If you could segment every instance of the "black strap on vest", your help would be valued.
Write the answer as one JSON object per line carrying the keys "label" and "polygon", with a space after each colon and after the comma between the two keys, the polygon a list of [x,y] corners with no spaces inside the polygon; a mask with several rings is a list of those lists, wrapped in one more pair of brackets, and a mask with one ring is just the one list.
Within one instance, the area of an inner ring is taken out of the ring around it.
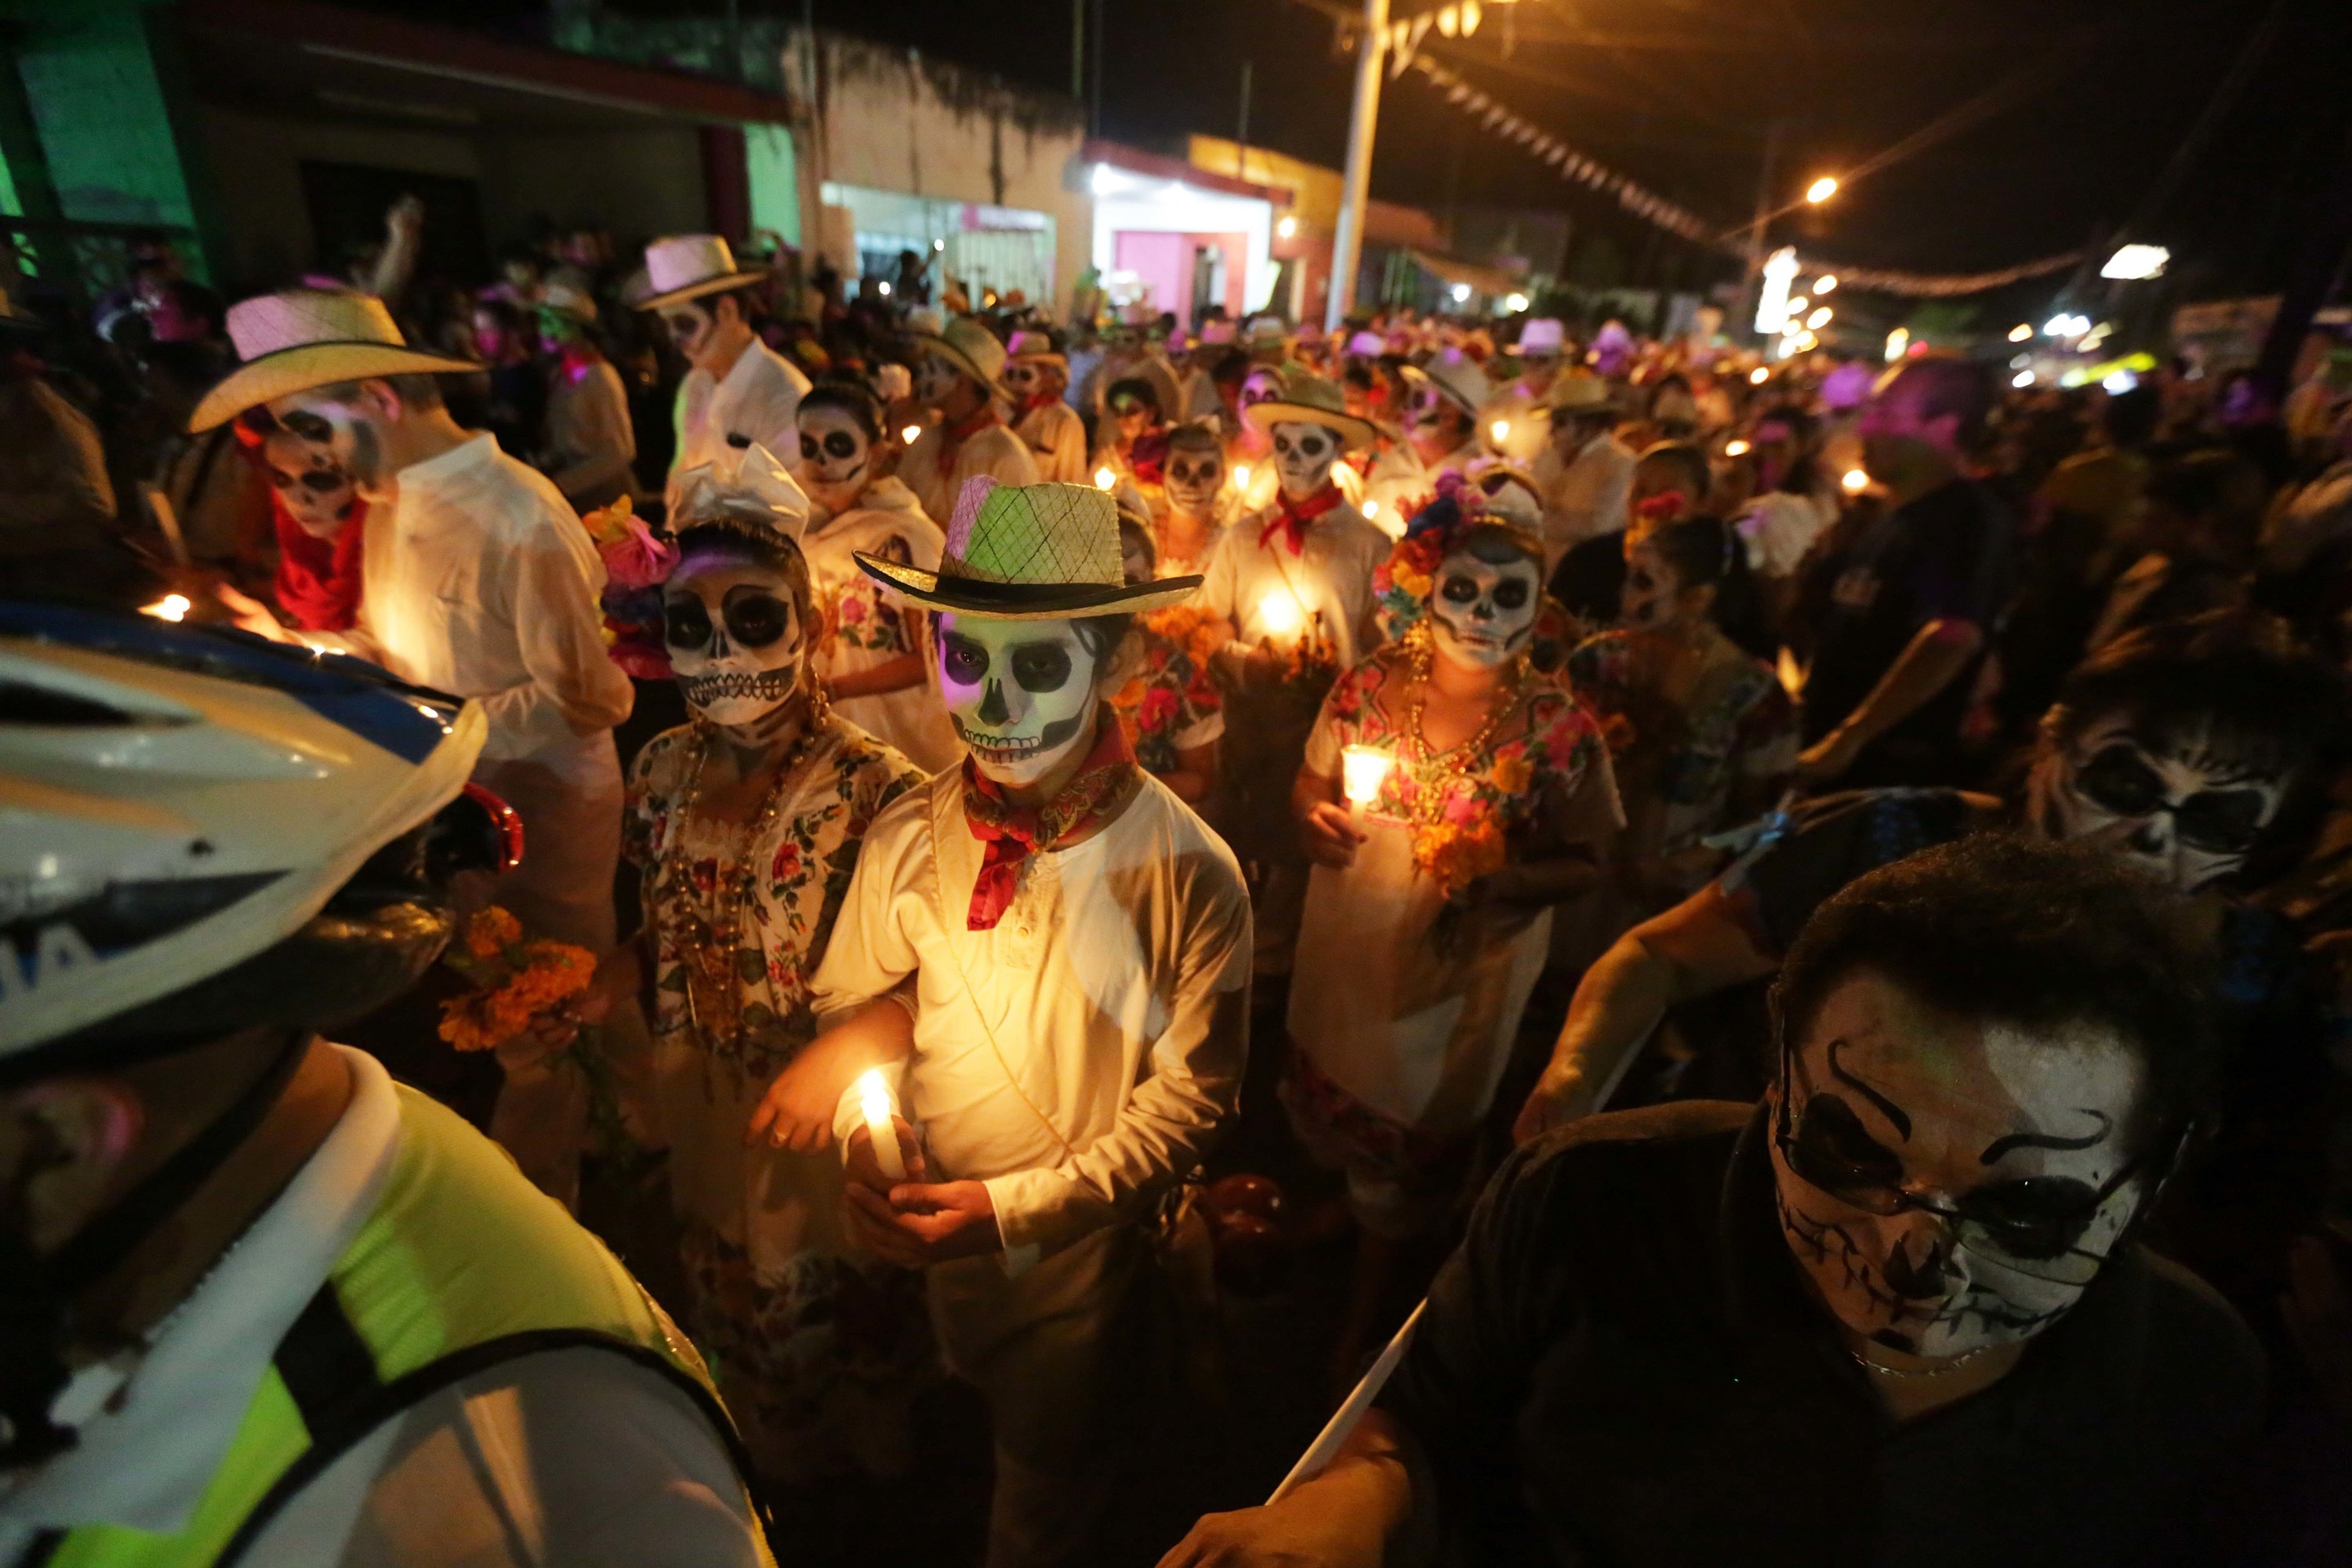
{"label": "black strap on vest", "polygon": [[[447,1388],[501,1363],[555,1350],[587,1347],[614,1354],[654,1372],[685,1393],[722,1441],[753,1510],[753,1519],[775,1551],[772,1519],[753,1481],[757,1473],[730,1416],[710,1391],[656,1351],[592,1329],[552,1329],[519,1332],[465,1347],[389,1382],[383,1379],[373,1354],[346,1313],[331,1279],[324,1282],[281,1340],[272,1360],[309,1432],[310,1446],[274,1482],[215,1561],[215,1568],[228,1568],[239,1561],[288,1503],[362,1439],[391,1419]],[[20,1568],[38,1568],[45,1557],[29,1557]]]}

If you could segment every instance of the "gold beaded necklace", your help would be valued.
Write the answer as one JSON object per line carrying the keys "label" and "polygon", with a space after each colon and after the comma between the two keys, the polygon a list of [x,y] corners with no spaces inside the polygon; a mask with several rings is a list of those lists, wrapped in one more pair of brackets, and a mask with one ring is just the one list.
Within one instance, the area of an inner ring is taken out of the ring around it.
{"label": "gold beaded necklace", "polygon": [[[1412,818],[1418,827],[1433,827],[1442,817],[1452,783],[1465,778],[1485,752],[1503,723],[1517,708],[1527,667],[1524,653],[1512,658],[1507,678],[1492,699],[1480,727],[1465,742],[1445,753],[1438,753],[1426,738],[1423,720],[1434,658],[1433,638],[1424,622],[1408,634],[1407,646],[1412,684],[1399,760],[1412,768],[1416,789]],[[1418,751],[1419,756],[1407,762],[1403,755],[1406,744]]]}

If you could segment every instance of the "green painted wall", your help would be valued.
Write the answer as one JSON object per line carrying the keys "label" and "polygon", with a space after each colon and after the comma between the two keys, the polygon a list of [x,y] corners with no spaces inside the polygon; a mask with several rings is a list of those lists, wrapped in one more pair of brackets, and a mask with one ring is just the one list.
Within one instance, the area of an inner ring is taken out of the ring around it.
{"label": "green painted wall", "polygon": [[796,249],[802,246],[800,203],[793,143],[790,129],[782,124],[746,124],[743,128],[753,227],[772,230]]}

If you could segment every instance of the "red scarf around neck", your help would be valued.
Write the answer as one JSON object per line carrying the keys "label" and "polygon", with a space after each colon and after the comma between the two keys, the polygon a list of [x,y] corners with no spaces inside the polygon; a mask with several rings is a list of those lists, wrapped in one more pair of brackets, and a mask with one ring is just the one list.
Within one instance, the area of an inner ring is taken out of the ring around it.
{"label": "red scarf around neck", "polygon": [[1276,515],[1261,528],[1260,548],[1268,546],[1279,531],[1293,556],[1302,555],[1305,538],[1310,525],[1322,515],[1341,504],[1344,499],[1335,483],[1327,483],[1324,488],[1302,502],[1294,503],[1285,495],[1277,493],[1275,503]]}
{"label": "red scarf around neck", "polygon": [[1116,716],[1106,705],[1097,712],[1097,739],[1073,778],[1043,807],[1020,806],[1006,800],[1001,785],[980,772],[969,754],[961,763],[965,813],[969,832],[984,845],[983,863],[968,908],[968,930],[992,931],[1017,894],[1021,863],[1034,853],[1051,850],[1066,839],[1106,819],[1139,776],[1131,748]]}
{"label": "red scarf around neck", "polygon": [[951,471],[961,447],[969,438],[992,425],[1001,423],[992,402],[963,420],[945,423],[941,428],[942,437],[938,458],[938,470],[943,477]]}

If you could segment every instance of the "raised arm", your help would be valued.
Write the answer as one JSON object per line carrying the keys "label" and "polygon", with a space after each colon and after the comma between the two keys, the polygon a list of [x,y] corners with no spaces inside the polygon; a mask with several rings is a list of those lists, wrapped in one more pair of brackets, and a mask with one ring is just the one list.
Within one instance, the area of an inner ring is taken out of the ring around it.
{"label": "raised arm", "polygon": [[1521,1142],[1599,1109],[1600,1097],[1668,1011],[1677,1004],[1773,973],[1778,961],[1760,950],[1728,897],[1714,883],[1689,899],[1625,933],[1589,969],[1578,987],[1550,1061],[1514,1125],[1514,1138]]}

